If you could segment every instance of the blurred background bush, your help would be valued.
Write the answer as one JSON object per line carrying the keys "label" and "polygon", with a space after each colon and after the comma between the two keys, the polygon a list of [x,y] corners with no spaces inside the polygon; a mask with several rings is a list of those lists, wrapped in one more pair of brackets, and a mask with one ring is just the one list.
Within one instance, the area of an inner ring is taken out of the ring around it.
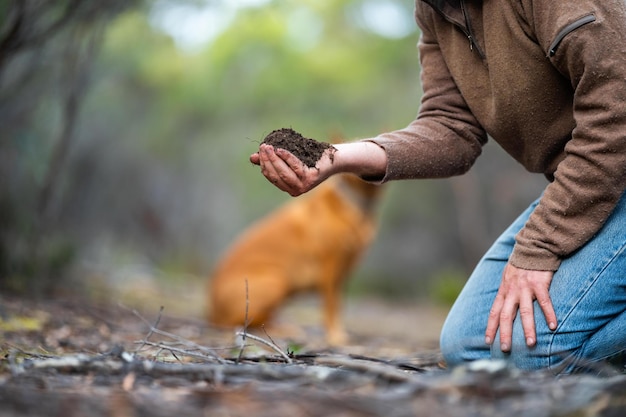
{"label": "blurred background bush", "polygon": [[[416,115],[420,99],[419,68],[416,46],[419,34],[413,20],[413,0],[80,0],[0,0],[0,290],[40,296],[78,293],[101,297],[121,287],[138,297],[150,289],[201,288],[216,259],[242,230],[290,197],[271,186],[247,159],[268,132],[286,126],[324,142],[338,136],[351,140],[405,127]],[[465,176],[448,180],[407,181],[390,184],[382,210],[380,234],[350,283],[350,294],[386,297],[429,298],[450,304],[487,245],[539,194],[546,180],[528,175],[491,142],[473,170]]]}

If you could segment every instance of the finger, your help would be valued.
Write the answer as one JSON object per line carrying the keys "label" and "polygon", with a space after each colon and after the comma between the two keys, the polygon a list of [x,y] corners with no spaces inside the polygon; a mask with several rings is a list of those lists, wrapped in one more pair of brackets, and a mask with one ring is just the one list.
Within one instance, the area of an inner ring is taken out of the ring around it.
{"label": "finger", "polygon": [[297,196],[303,193],[302,192],[301,181],[298,179],[293,171],[283,159],[277,155],[275,150],[272,146],[266,145],[261,145],[260,150],[260,159],[263,175],[278,188],[288,193],[292,196]]}
{"label": "finger", "polygon": [[485,334],[485,343],[490,345],[494,342],[495,336],[500,325],[500,316],[504,302],[504,297],[501,291],[499,291],[495,298],[493,303],[489,314],[487,326]]}
{"label": "finger", "polygon": [[275,156],[273,148],[270,146],[266,146],[262,145],[259,152],[259,160],[262,174],[271,182],[280,188],[283,184],[283,183],[279,174],[277,164],[284,163],[284,162]]}
{"label": "finger", "polygon": [[500,339],[500,348],[502,352],[509,352],[511,348],[512,342],[513,322],[517,312],[519,305],[517,301],[512,301],[512,297],[508,297],[504,304],[500,313],[499,321]]}
{"label": "finger", "polygon": [[520,301],[519,310],[522,326],[524,333],[527,346],[531,347],[535,345],[536,341],[536,333],[534,313],[533,302],[533,294],[529,291],[525,291],[522,295]]}
{"label": "finger", "polygon": [[260,149],[258,153],[259,157],[259,163],[261,167],[261,172],[266,178],[272,182],[277,177],[276,172],[272,158],[271,153],[273,152],[271,147],[269,148],[261,145]]}
{"label": "finger", "polygon": [[557,320],[553,305],[550,298],[548,290],[536,293],[536,296],[537,301],[544,315],[547,324],[550,330],[555,330],[557,326]]}
{"label": "finger", "polygon": [[[287,183],[290,188],[289,193],[293,196],[298,196],[308,191],[321,181],[320,176],[320,171],[317,167],[313,168],[308,167],[297,157],[290,152],[280,148],[276,148],[275,152],[278,157],[282,159],[284,163],[278,171],[281,176],[283,180]],[[284,165],[285,169],[281,169]]]}
{"label": "finger", "polygon": [[256,165],[260,165],[260,157],[258,152],[252,154],[249,159],[251,163]]}
{"label": "finger", "polygon": [[288,162],[284,159],[290,159],[289,156],[298,160],[297,158],[287,151],[280,148],[275,148],[270,145],[263,144],[260,147],[259,153],[262,163],[271,165],[270,171],[277,174],[280,178],[288,178],[290,174],[293,170]]}
{"label": "finger", "polygon": [[284,161],[291,171],[293,171],[297,178],[302,179],[306,176],[306,167],[304,163],[298,158],[290,152],[283,149],[279,148],[275,150],[277,155]]}

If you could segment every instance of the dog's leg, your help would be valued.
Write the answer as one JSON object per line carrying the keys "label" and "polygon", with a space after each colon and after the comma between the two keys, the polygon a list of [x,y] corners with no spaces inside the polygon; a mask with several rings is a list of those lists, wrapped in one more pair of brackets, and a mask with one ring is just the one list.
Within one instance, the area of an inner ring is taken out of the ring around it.
{"label": "dog's leg", "polygon": [[324,283],[324,286],[322,290],[323,296],[324,316],[324,320],[326,331],[326,340],[331,345],[337,346],[346,344],[348,341],[348,337],[343,327],[340,310],[342,293],[342,286],[338,279],[333,281]]}

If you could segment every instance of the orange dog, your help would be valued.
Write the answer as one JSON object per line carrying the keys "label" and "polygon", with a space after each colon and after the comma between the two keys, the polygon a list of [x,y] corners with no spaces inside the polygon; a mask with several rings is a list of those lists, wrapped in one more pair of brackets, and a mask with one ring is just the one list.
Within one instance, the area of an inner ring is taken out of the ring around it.
{"label": "orange dog", "polygon": [[375,212],[381,193],[381,187],[364,181],[354,175],[342,174],[326,181],[310,192],[287,203],[245,231],[219,262],[210,281],[208,311],[209,322],[219,326],[244,326],[247,311],[248,326],[254,327],[265,324],[276,310],[290,295],[306,291],[314,291],[322,296],[327,342],[335,345],[345,343],[347,339],[339,315],[339,307],[343,283],[373,239],[377,230]]}

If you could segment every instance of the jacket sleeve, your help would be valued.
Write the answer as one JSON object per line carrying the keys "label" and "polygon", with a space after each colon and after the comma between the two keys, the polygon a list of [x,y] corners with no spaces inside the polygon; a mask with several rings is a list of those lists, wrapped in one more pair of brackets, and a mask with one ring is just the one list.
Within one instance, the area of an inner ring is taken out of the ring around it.
{"label": "jacket sleeve", "polygon": [[416,119],[406,128],[381,135],[371,140],[386,150],[388,161],[387,172],[382,181],[422,178],[442,178],[462,174],[470,168],[481,153],[482,147],[487,140],[487,135],[468,108],[447,68],[435,39],[429,30],[428,19],[434,16],[429,6],[421,10],[428,16],[421,16],[419,4],[416,13],[421,29],[421,36],[418,44],[421,67],[421,78],[423,93],[419,113]]}
{"label": "jacket sleeve", "polygon": [[626,189],[626,3],[622,0],[578,0],[574,2],[562,2],[550,0],[522,0],[527,21],[531,22],[538,41],[557,70],[570,80],[574,95],[574,117],[576,126],[565,149],[565,156],[554,174],[554,180],[546,189],[538,205],[517,237],[517,243],[510,261],[515,266],[526,269],[557,270],[562,260],[584,245],[602,227]]}

